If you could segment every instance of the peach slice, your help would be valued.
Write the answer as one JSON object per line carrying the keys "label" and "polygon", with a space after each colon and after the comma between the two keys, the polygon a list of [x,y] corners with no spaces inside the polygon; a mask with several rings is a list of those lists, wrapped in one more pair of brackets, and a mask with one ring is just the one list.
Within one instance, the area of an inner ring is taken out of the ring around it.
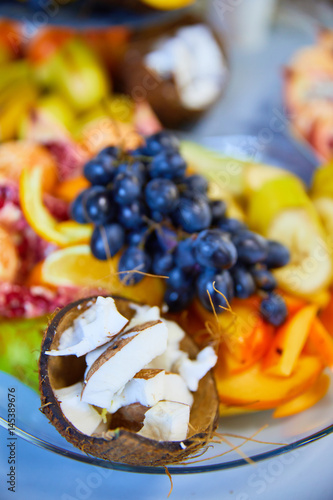
{"label": "peach slice", "polygon": [[314,319],[310,329],[308,338],[311,344],[312,348],[316,351],[318,355],[322,360],[324,364],[333,370],[333,339],[328,332],[320,320],[316,317]]}
{"label": "peach slice", "polygon": [[319,319],[320,319],[323,325],[331,336],[333,336],[333,295],[332,293],[330,299],[324,309],[320,311],[319,315]]}
{"label": "peach slice", "polygon": [[318,309],[316,305],[311,304],[303,308],[296,313],[285,324],[279,328],[268,352],[263,360],[262,369],[268,374],[289,377],[293,371],[296,363],[305,344],[312,324]]}
{"label": "peach slice", "polygon": [[277,407],[273,414],[273,418],[279,418],[291,416],[306,410],[313,406],[323,398],[326,394],[329,388],[330,380],[329,376],[323,373],[317,378],[317,380],[307,391],[293,399]]}
{"label": "peach slice", "polygon": [[216,377],[216,381],[220,402],[227,405],[240,406],[255,410],[264,410],[274,408],[296,397],[310,387],[316,380],[322,369],[322,363],[318,357],[301,355],[295,366],[293,373],[288,377],[280,377],[267,375],[262,371],[260,362],[256,364],[247,370],[237,374],[231,375],[226,371],[224,374],[219,373]]}

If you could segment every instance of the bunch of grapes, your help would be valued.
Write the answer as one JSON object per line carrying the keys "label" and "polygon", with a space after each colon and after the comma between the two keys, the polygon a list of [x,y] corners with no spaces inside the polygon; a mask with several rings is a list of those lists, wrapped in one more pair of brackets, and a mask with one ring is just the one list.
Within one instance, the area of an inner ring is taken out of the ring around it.
{"label": "bunch of grapes", "polygon": [[90,244],[93,255],[98,259],[105,260],[123,250],[118,267],[124,282],[130,284],[138,283],[146,272],[168,277],[164,299],[170,311],[177,312],[187,308],[196,295],[205,308],[212,311],[212,305],[219,314],[235,296],[244,300],[260,290],[263,297],[260,309],[264,318],[274,325],[280,325],[285,320],[287,313],[286,306],[282,298],[274,292],[277,284],[271,269],[283,266],[289,261],[289,251],[278,242],[270,241],[251,231],[241,221],[226,217],[226,205],[224,201],[208,199],[208,182],[202,175],[186,175],[186,163],[180,153],[178,140],[165,130],[147,138],[144,146],[130,152],[125,152],[115,147],[106,148],[84,166],[84,174],[92,186],[78,195],[71,208],[72,218],[80,223],[91,223],[95,225]]}

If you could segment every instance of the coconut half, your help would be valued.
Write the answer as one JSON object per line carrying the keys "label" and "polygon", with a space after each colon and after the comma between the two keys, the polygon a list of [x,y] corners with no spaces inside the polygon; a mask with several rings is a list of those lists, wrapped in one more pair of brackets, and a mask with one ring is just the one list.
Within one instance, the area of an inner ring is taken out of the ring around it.
{"label": "coconut half", "polygon": [[[190,413],[189,428],[187,438],[182,441],[162,441],[145,437],[139,434],[132,414],[140,413],[142,422],[148,409],[138,403],[120,409],[109,421],[107,431],[104,426],[100,426],[92,436],[79,431],[63,413],[59,396],[59,390],[73,385],[83,381],[86,368],[85,356],[78,357],[73,355],[63,356],[51,356],[46,353],[58,348],[62,336],[73,324],[74,320],[78,317],[91,301],[96,301],[96,297],[86,298],[68,305],[56,314],[46,330],[42,343],[39,364],[40,388],[41,395],[42,411],[61,434],[71,443],[86,453],[107,460],[135,466],[160,466],[180,462],[210,441],[213,432],[217,426],[218,416],[218,397],[212,373],[208,372],[200,381],[197,391],[193,395],[193,403]],[[126,299],[114,297],[119,313],[129,320],[135,315],[135,304]],[[196,358],[199,350],[190,337],[185,335],[180,344],[181,349],[188,353],[190,359]]]}

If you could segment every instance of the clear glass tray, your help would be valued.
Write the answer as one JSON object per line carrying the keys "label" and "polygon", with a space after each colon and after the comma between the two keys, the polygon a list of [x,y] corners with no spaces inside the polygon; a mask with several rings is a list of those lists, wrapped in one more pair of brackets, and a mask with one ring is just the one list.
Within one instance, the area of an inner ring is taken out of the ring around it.
{"label": "clear glass tray", "polygon": [[[170,474],[181,474],[198,473],[235,468],[253,462],[258,462],[296,449],[333,433],[333,374],[329,393],[311,409],[294,416],[281,419],[272,419],[272,411],[267,411],[222,418],[220,419],[218,431],[221,435],[221,442],[212,444],[198,457],[190,459],[185,463],[168,467]],[[164,467],[134,467],[123,464],[106,461],[83,453],[74,447],[62,437],[39,410],[40,402],[39,395],[10,375],[0,372],[0,426],[7,428],[7,400],[8,388],[14,387],[16,396],[16,434],[23,439],[42,448],[78,461],[106,468],[136,473],[165,474]],[[201,142],[206,146],[231,156],[243,159],[250,156],[253,160],[288,168],[309,183],[317,161],[286,136],[280,135],[264,149],[256,149],[256,138],[251,136],[231,136],[207,138]],[[252,156],[251,151],[257,153]]]}
{"label": "clear glass tray", "polygon": [[[330,391],[324,399],[312,408],[300,414],[285,419],[273,419],[269,411],[231,417],[221,418],[218,431],[226,441],[210,445],[203,455],[189,460],[183,464],[168,466],[170,474],[179,474],[198,473],[229,469],[245,465],[250,462],[258,462],[296,449],[324,437],[333,432],[333,379]],[[16,402],[16,434],[21,438],[37,446],[77,461],[111,469],[137,473],[160,474],[165,474],[165,469],[161,467],[134,467],[119,463],[114,463],[86,455],[66,441],[56,430],[39,410],[40,404],[39,395],[10,375],[0,372],[0,426],[7,428],[7,400],[8,388],[15,388]],[[260,442],[246,440],[252,436]],[[239,446],[238,450],[232,450],[231,446]]]}

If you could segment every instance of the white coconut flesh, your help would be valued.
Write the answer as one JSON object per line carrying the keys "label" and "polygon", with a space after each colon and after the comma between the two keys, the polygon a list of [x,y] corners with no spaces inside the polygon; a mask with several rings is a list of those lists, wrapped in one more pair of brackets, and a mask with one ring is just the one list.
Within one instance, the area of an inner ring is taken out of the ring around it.
{"label": "white coconut flesh", "polygon": [[[101,322],[94,315],[89,313],[89,308],[83,313],[89,324],[101,325],[102,333],[95,328],[81,336],[83,318],[79,316],[73,323],[71,341],[75,338],[80,340],[70,346],[61,338],[57,349],[50,350],[47,354],[64,356],[66,350],[68,355],[86,350],[88,346],[93,346],[90,351],[85,352],[86,370],[82,381],[69,387],[55,390],[55,395],[59,402],[64,416],[80,431],[88,435],[104,432],[107,428],[106,414],[111,415],[120,409],[136,403],[148,408],[139,435],[153,439],[167,441],[183,441],[187,436],[193,396],[192,391],[196,391],[200,379],[215,365],[217,357],[211,347],[206,348],[198,354],[196,360],[190,360],[187,353],[180,349],[180,343],[186,333],[174,322],[160,318],[160,310],[156,307],[131,305],[136,312],[130,321],[120,315],[112,298],[110,304],[110,314],[106,314]],[[90,309],[99,301],[99,308],[102,303],[99,296]],[[110,341],[110,330],[114,335]],[[82,350],[82,342],[86,346]]]}
{"label": "white coconut flesh", "polygon": [[81,394],[83,386],[83,382],[79,382],[71,386],[61,389],[55,390],[56,397],[60,404],[61,409],[66,418],[81,432],[87,435],[91,435],[98,430],[101,432],[108,429],[105,423],[103,426],[103,418],[99,412],[92,406],[86,403],[81,400]]}
{"label": "white coconut flesh", "polygon": [[128,324],[128,320],[119,313],[113,298],[100,296],[91,306],[75,319],[73,326],[67,329],[62,335],[57,349],[45,353],[54,356],[76,355],[78,357],[84,355],[93,350],[107,343],[113,336],[117,334]]}
{"label": "white coconut flesh", "polygon": [[142,436],[161,441],[182,441],[186,438],[190,414],[190,406],[185,404],[169,401],[161,401],[151,408],[145,413],[145,416],[142,429],[138,433]]}

